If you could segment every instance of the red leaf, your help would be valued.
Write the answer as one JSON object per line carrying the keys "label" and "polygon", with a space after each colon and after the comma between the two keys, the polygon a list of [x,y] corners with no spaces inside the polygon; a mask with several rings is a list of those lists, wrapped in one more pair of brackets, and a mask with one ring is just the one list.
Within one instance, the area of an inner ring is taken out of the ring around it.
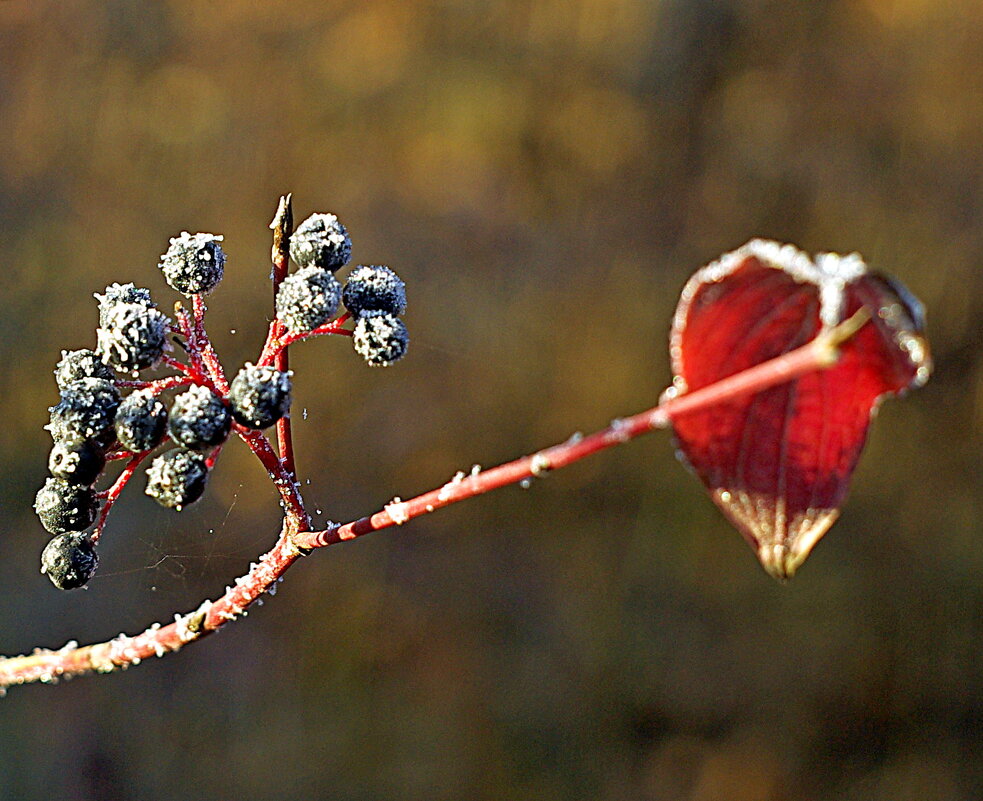
{"label": "red leaf", "polygon": [[779,579],[790,578],[837,517],[866,438],[869,422],[880,398],[926,382],[932,367],[923,334],[921,304],[898,283],[870,272],[858,255],[821,254],[814,260],[791,246],[756,239],[698,271],[685,286],[675,316],[670,340],[675,393],[694,390],[799,347],[866,306],[872,320],[842,346],[839,363],[767,390],[672,419],[680,454],[707,487],[716,503],[746,538],[767,571]]}

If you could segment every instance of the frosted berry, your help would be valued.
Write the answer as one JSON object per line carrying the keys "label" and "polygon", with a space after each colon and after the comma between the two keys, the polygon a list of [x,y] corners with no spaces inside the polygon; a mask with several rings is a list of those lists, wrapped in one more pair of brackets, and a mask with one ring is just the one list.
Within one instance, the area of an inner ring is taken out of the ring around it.
{"label": "frosted berry", "polygon": [[100,443],[90,440],[72,442],[68,441],[56,441],[49,455],[48,467],[51,474],[70,483],[89,486],[93,484],[102,472],[106,463],[105,452]]}
{"label": "frosted berry", "polygon": [[122,304],[135,304],[150,309],[156,308],[156,304],[152,301],[149,289],[136,287],[132,282],[124,284],[114,283],[106,287],[103,294],[95,293],[94,297],[98,300],[101,326],[106,326],[109,314],[113,307]]}
{"label": "frosted berry", "polygon": [[167,410],[164,404],[150,389],[134,391],[121,402],[115,416],[115,432],[120,445],[127,450],[138,453],[150,450],[160,444],[166,434],[168,417]]}
{"label": "frosted berry", "polygon": [[52,534],[81,531],[87,528],[95,521],[98,509],[98,501],[94,490],[89,487],[71,483],[61,478],[49,477],[42,488],[37,492],[34,508],[44,528]]}
{"label": "frosted berry", "polygon": [[291,400],[291,381],[289,373],[279,371],[270,366],[257,366],[247,363],[232,382],[229,397],[233,417],[241,424],[253,429],[263,429],[272,425],[287,413]]}
{"label": "frosted berry", "polygon": [[148,482],[145,493],[165,507],[180,510],[200,498],[204,491],[207,482],[208,470],[205,459],[201,454],[182,448],[178,448],[162,454],[154,459],[147,471]]}
{"label": "frosted berry", "polygon": [[119,303],[109,308],[101,325],[97,330],[97,349],[103,361],[121,372],[142,370],[155,364],[162,357],[169,324],[167,317],[157,310],[137,303]]}
{"label": "frosted berry", "polygon": [[299,225],[290,238],[290,257],[301,267],[314,266],[333,271],[347,264],[351,257],[351,240],[345,228],[334,214],[318,213],[312,215]]}
{"label": "frosted berry", "polygon": [[119,392],[113,384],[103,379],[85,378],[70,383],[61,393],[60,403],[50,409],[50,422],[47,427],[55,441],[80,442],[88,440],[95,440],[107,445],[114,439],[113,422],[120,400]]}
{"label": "frosted berry", "polygon": [[206,450],[222,444],[229,435],[232,420],[228,408],[211,390],[203,386],[193,386],[175,398],[170,412],[169,433],[176,444],[195,450]]}
{"label": "frosted berry", "polygon": [[314,329],[331,319],[337,311],[341,296],[341,285],[330,271],[313,265],[302,269],[284,279],[277,292],[276,301],[277,316],[291,331],[304,332]]}
{"label": "frosted berry", "polygon": [[62,351],[62,357],[54,371],[56,382],[61,391],[73,382],[85,378],[98,378],[113,382],[115,376],[113,370],[104,363],[98,354],[91,350],[84,349],[69,351]]}
{"label": "frosted berry", "polygon": [[46,574],[58,589],[69,590],[83,587],[94,574],[98,565],[98,557],[94,544],[87,535],[76,531],[55,536],[43,550],[41,557],[41,572]]}
{"label": "frosted berry", "polygon": [[355,316],[367,311],[383,311],[393,315],[401,315],[406,309],[405,283],[390,268],[383,266],[358,265],[349,275],[342,296],[345,308]]}
{"label": "frosted berry", "polygon": [[355,351],[371,366],[387,367],[404,356],[408,346],[408,333],[405,325],[399,318],[389,313],[380,311],[370,311],[360,316],[355,326],[352,340]]}
{"label": "frosted berry", "polygon": [[223,277],[226,257],[219,243],[224,237],[205,233],[191,234],[183,231],[180,237],[170,238],[170,246],[161,259],[159,266],[168,285],[178,292],[187,296],[195,294],[207,294],[214,290]]}

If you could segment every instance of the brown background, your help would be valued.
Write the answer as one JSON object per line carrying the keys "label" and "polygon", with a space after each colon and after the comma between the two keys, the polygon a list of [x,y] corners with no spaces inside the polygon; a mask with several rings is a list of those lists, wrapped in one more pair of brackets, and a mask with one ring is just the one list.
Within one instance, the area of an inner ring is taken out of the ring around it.
{"label": "brown background", "polygon": [[115,280],[150,286],[164,309],[174,301],[154,266],[168,239],[184,229],[225,234],[228,278],[211,299],[210,325],[229,369],[256,355],[269,311],[267,224],[281,192],[294,191],[298,215],[334,210],[352,231],[356,262],[390,263],[409,283],[411,353],[390,371],[368,370],[342,341],[319,341],[296,348],[298,460],[320,519],[348,519],[439,484],[475,463],[490,465],[652,405],[668,378],[665,338],[678,291],[694,268],[757,235],[820,250],[856,251],[904,281],[926,302],[938,373],[924,390],[882,408],[843,517],[790,586],[775,584],[675,459],[666,435],[650,436],[522,490],[513,488],[304,561],[251,617],[188,651],[117,675],[14,690],[0,705],[0,798],[157,799],[668,799],[766,801],[975,799],[983,796],[983,601],[979,463],[983,422],[982,316],[983,12],[972,0],[842,0],[838,2],[610,0],[320,2],[11,0],[0,3],[0,420],[0,653],[133,633],[215,595],[274,539],[278,509],[263,473],[240,445],[225,450],[205,501],[180,515],[159,510],[134,486],[110,519],[99,574],[87,591],[59,595],[36,570],[44,535],[30,508],[45,471],[46,407],[56,400],[51,373],[60,349],[94,345],[95,292]]}

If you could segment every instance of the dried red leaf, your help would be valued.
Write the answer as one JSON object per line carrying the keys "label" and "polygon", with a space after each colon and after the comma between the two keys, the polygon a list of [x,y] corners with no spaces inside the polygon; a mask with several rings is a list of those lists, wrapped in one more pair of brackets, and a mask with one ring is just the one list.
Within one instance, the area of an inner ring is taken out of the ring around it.
{"label": "dried red leaf", "polygon": [[695,390],[803,345],[865,306],[872,319],[841,347],[841,357],[833,367],[806,374],[796,380],[699,411],[672,418],[680,454],[708,488],[715,502],[745,537],[768,572],[780,579],[790,578],[838,516],[866,438],[869,423],[880,399],[926,382],[932,368],[923,330],[921,304],[899,283],[869,271],[858,255],[819,254],[814,260],[792,246],[755,239],[698,271],[684,288],[672,325],[671,350],[674,394]]}

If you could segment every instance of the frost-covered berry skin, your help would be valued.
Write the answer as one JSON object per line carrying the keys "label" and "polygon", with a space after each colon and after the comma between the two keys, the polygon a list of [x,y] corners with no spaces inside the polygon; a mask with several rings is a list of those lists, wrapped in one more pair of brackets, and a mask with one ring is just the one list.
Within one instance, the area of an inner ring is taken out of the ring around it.
{"label": "frost-covered berry skin", "polygon": [[183,231],[180,236],[170,239],[170,246],[161,259],[159,266],[168,285],[179,293],[189,296],[196,294],[207,294],[214,290],[223,277],[226,257],[219,243],[224,237],[205,233],[191,234]]}
{"label": "frost-covered berry skin", "polygon": [[230,433],[232,419],[228,409],[219,398],[206,387],[200,386],[193,386],[175,398],[171,409],[168,430],[175,443],[194,450],[207,450],[223,443]]}
{"label": "frost-covered berry skin", "polygon": [[299,267],[314,266],[333,271],[347,264],[351,257],[351,240],[345,228],[335,215],[327,213],[316,213],[307,218],[290,236],[290,256]]}
{"label": "frost-covered berry skin", "polygon": [[291,402],[291,381],[289,373],[279,371],[270,366],[257,366],[247,363],[239,372],[231,385],[229,399],[234,420],[251,429],[263,429],[272,425],[287,413]]}
{"label": "frost-covered berry skin", "polygon": [[109,444],[114,438],[113,423],[120,400],[119,392],[111,382],[97,378],[84,378],[69,384],[61,393],[60,402],[55,406],[49,407],[50,421],[47,427],[55,441],[76,442],[95,440],[103,444]]}
{"label": "frost-covered berry skin", "polygon": [[65,390],[72,382],[85,378],[97,378],[109,381],[113,381],[115,377],[113,370],[104,363],[99,355],[90,349],[81,349],[70,351],[62,351],[62,357],[54,371],[56,382],[60,390]]}
{"label": "frost-covered berry skin", "polygon": [[46,574],[58,590],[69,590],[83,587],[94,574],[98,565],[98,557],[93,542],[83,533],[71,532],[55,536],[43,550],[41,557],[41,572]]}
{"label": "frost-covered berry skin", "polygon": [[388,366],[402,358],[406,353],[409,339],[406,327],[399,318],[389,313],[380,311],[369,311],[360,316],[355,326],[352,339],[355,351],[371,366],[382,367]]}
{"label": "frost-covered berry skin", "polygon": [[98,501],[94,490],[90,487],[70,483],[62,478],[49,477],[42,488],[37,493],[34,507],[43,527],[52,534],[81,531],[87,528],[95,521],[98,510]]}
{"label": "frost-covered berry skin", "polygon": [[154,365],[162,357],[169,324],[168,318],[158,310],[135,303],[119,303],[109,308],[101,325],[97,330],[97,350],[104,362],[121,372],[138,371]]}
{"label": "frost-covered berry skin", "polygon": [[153,449],[162,441],[167,431],[168,416],[166,406],[150,389],[134,391],[121,401],[115,417],[115,432],[120,445],[131,452],[138,453]]}
{"label": "frost-covered berry skin", "polygon": [[105,453],[100,443],[90,440],[80,442],[60,441],[55,443],[49,455],[48,465],[49,471],[53,476],[63,479],[70,483],[88,486],[92,485],[103,471],[106,463]]}
{"label": "frost-covered berry skin", "polygon": [[276,309],[278,318],[285,324],[290,331],[299,332],[309,331],[325,323],[333,317],[338,308],[342,291],[340,284],[330,271],[310,265],[286,277],[279,287],[276,298]]}
{"label": "frost-covered berry skin", "polygon": [[147,471],[148,482],[145,493],[165,507],[179,510],[199,499],[203,493],[207,482],[208,469],[203,455],[183,448],[177,448],[162,454],[154,459]]}
{"label": "frost-covered berry skin", "polygon": [[349,273],[347,282],[343,290],[342,299],[346,309],[354,315],[369,311],[383,311],[393,315],[401,315],[406,309],[405,283],[390,268],[380,265],[360,265]]}
{"label": "frost-covered berry skin", "polygon": [[98,302],[100,317],[100,325],[106,327],[108,316],[113,307],[122,304],[135,304],[150,309],[156,308],[156,304],[152,301],[149,289],[136,287],[132,282],[124,284],[114,283],[106,287],[104,294],[96,293],[94,295]]}

